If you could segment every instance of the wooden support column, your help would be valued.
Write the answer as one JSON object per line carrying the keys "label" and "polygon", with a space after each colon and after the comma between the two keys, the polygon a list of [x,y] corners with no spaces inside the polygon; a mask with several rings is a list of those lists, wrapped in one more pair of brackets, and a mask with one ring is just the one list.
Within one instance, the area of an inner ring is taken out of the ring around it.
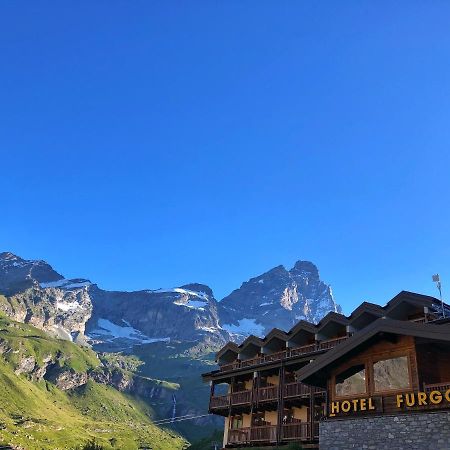
{"label": "wooden support column", "polygon": [[314,406],[315,404],[314,389],[311,385],[310,387],[310,392],[309,421],[309,439],[312,440],[314,435]]}
{"label": "wooden support column", "polygon": [[210,394],[209,405],[208,412],[211,413],[211,402],[214,395],[215,385],[214,381],[212,379],[210,382]]}
{"label": "wooden support column", "polygon": [[255,404],[257,404],[258,398],[259,378],[259,373],[260,372],[256,371],[253,374],[252,387],[251,398],[250,419],[251,422],[254,410]]}
{"label": "wooden support column", "polygon": [[284,406],[284,386],[285,370],[284,363],[281,363],[281,366],[279,370],[279,378],[278,401],[278,412],[277,427],[276,432],[277,444],[280,444],[282,439],[282,433]]}

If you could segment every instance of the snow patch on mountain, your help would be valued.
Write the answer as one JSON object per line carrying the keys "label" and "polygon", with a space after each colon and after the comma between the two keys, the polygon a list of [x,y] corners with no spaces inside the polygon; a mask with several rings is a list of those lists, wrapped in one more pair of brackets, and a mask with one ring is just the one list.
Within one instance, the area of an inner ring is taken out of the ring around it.
{"label": "snow patch on mountain", "polygon": [[63,277],[63,279],[55,281],[47,282],[43,282],[39,283],[40,287],[43,288],[54,288],[71,289],[87,287],[93,284],[88,280],[72,280],[64,279]]}
{"label": "snow patch on mountain", "polygon": [[251,335],[262,336],[264,333],[264,326],[257,323],[255,319],[244,318],[239,320],[237,325],[233,324],[223,324],[221,328],[228,332],[231,334],[236,334],[246,336]]}
{"label": "snow patch on mountain", "polygon": [[123,321],[126,326],[120,326],[106,319],[100,318],[97,322],[97,327],[89,333],[89,337],[93,339],[97,339],[103,336],[103,340],[111,342],[117,339],[124,339],[136,342],[140,344],[145,344],[157,342],[170,342],[170,337],[158,338],[150,338],[130,325],[129,322]]}
{"label": "snow patch on mountain", "polygon": [[146,292],[153,293],[176,293],[188,295],[199,298],[205,301],[208,301],[209,297],[206,293],[201,291],[199,292],[182,288],[171,288],[169,289],[165,289],[149,290]]}
{"label": "snow patch on mountain", "polygon": [[59,301],[59,299],[56,303],[56,308],[63,311],[67,312],[68,311],[73,311],[82,307],[76,302],[69,302]]}

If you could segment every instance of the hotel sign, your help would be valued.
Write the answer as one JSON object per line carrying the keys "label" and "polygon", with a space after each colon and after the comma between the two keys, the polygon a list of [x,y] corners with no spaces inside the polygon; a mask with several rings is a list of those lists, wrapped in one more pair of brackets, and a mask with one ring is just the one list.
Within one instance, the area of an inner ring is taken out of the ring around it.
{"label": "hotel sign", "polygon": [[364,398],[348,399],[331,402],[329,406],[329,417],[356,415],[381,412],[385,410],[385,406],[389,405],[389,412],[404,411],[410,408],[415,410],[436,408],[443,407],[450,408],[450,389],[443,391],[436,390],[428,392],[421,392],[403,393],[390,396],[380,397],[382,396]]}

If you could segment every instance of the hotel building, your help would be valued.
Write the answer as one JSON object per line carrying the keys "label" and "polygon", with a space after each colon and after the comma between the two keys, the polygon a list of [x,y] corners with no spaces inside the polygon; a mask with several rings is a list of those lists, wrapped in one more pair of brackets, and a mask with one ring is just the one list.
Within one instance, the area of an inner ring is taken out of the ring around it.
{"label": "hotel building", "polygon": [[[250,336],[241,344],[227,343],[217,354],[218,370],[203,374],[203,379],[211,384],[209,412],[225,417],[223,448],[242,448],[258,446],[280,446],[292,442],[298,442],[308,448],[334,449],[363,448],[369,442],[373,449],[389,445],[391,449],[416,447],[402,443],[406,438],[403,431],[412,427],[399,425],[408,419],[413,427],[419,415],[432,423],[436,441],[435,449],[450,448],[450,322],[450,308],[435,298],[403,291],[382,307],[365,301],[348,316],[331,312],[315,325],[302,320],[287,332],[274,328],[265,338]],[[366,433],[368,425],[373,433]],[[386,434],[386,426],[392,431]]]}

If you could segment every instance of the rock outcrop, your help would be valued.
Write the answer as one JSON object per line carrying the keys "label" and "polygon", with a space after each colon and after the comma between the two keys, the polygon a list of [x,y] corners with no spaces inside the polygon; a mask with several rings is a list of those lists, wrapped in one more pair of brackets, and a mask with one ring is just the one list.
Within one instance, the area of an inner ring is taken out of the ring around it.
{"label": "rock outcrop", "polygon": [[320,280],[318,269],[313,263],[306,261],[298,261],[290,271],[283,266],[278,266],[259,276],[255,277],[244,283],[219,303],[219,314],[221,318],[222,328],[233,334],[237,341],[250,334],[263,335],[275,327],[288,331],[299,320],[304,320],[316,323],[330,311],[340,312],[341,310],[334,300],[330,286]]}

